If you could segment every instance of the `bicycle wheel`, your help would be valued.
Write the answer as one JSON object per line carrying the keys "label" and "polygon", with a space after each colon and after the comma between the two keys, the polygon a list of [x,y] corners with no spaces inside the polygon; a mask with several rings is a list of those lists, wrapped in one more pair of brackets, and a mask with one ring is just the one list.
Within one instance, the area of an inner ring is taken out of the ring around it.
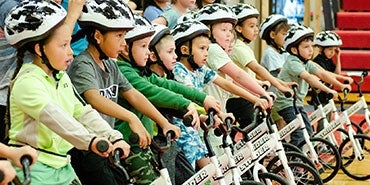
{"label": "bicycle wheel", "polygon": [[[342,164],[341,168],[346,175],[354,179],[359,180],[366,180],[370,179],[370,167],[369,169],[368,165],[370,162],[370,137],[366,135],[360,134],[358,135],[354,135],[355,140],[359,141],[360,145],[361,148],[364,154],[364,155],[362,160],[358,160],[355,155],[354,151],[353,144],[348,138],[340,145],[339,150],[340,153],[342,158]],[[362,169],[360,170],[357,169]]]}
{"label": "bicycle wheel", "polygon": [[283,147],[285,152],[290,151],[301,153],[302,153],[302,150],[296,146],[290,143],[284,142],[282,142]]}
{"label": "bicycle wheel", "polygon": [[316,165],[316,168],[320,175],[324,183],[325,183],[333,179],[338,172],[341,166],[341,157],[339,152],[336,146],[335,146],[330,142],[329,141],[322,138],[315,138],[315,137],[310,139],[311,142],[314,143],[314,148],[318,156],[318,159],[320,164]]}
{"label": "bicycle wheel", "polygon": [[[306,164],[298,162],[288,162],[288,165],[291,169],[293,173],[295,179],[296,184],[302,185],[307,184],[322,185],[323,183],[321,178],[316,169]],[[280,165],[272,171],[272,173],[277,174],[283,177],[285,177],[284,167],[281,165]]]}
{"label": "bicycle wheel", "polygon": [[[263,183],[252,180],[244,180],[240,182],[240,185],[265,185]],[[234,184],[233,182],[232,184]]]}
{"label": "bicycle wheel", "polygon": [[[315,166],[313,162],[303,154],[301,153],[290,151],[286,152],[285,151],[286,158],[287,156],[287,161],[292,162],[300,162],[305,164],[309,164],[311,167],[315,168]],[[281,164],[280,160],[278,156],[276,156],[270,160],[267,165],[266,168],[269,172],[272,172],[277,166],[281,165]]]}
{"label": "bicycle wheel", "polygon": [[259,173],[258,176],[260,180],[263,184],[269,184],[270,181],[272,183],[270,184],[277,185],[289,185],[289,183],[280,176],[272,173]]}

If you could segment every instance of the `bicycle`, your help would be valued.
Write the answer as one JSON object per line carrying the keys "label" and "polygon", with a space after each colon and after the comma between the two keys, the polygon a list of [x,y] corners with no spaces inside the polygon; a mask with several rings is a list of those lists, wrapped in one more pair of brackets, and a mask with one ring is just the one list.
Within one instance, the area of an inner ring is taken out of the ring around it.
{"label": "bicycle", "polygon": [[[321,135],[315,135],[312,137],[310,137],[307,131],[301,114],[298,110],[296,103],[297,100],[295,94],[293,97],[293,106],[296,114],[296,118],[279,131],[281,139],[285,139],[289,142],[288,136],[296,129],[301,129],[303,133],[304,141],[297,146],[302,149],[303,154],[308,156],[314,164],[321,177],[323,182],[327,182],[334,178],[338,172],[340,168],[341,164],[341,158],[339,152],[335,146],[331,142],[324,139],[325,137]],[[292,86],[294,92],[296,92],[297,86]]]}

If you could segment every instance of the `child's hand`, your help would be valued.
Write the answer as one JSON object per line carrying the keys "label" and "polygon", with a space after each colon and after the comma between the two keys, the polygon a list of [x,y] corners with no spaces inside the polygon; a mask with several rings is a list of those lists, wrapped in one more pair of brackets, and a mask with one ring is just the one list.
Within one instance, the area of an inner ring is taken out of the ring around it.
{"label": "child's hand", "polygon": [[218,115],[219,116],[221,120],[223,120],[224,123],[226,118],[231,118],[232,119],[232,123],[236,122],[235,121],[235,118],[233,114],[234,113],[227,113],[223,112]]}
{"label": "child's hand", "polygon": [[331,94],[333,95],[333,99],[339,98],[338,97],[338,92],[334,90],[331,89],[326,93]]}
{"label": "child's hand", "polygon": [[344,90],[349,91],[347,93],[351,91],[351,85],[347,84],[342,84],[341,87],[342,92],[346,91]]}
{"label": "child's hand", "polygon": [[16,175],[16,172],[9,161],[5,160],[0,160],[0,170],[3,174],[3,179],[0,183],[0,185],[6,185],[14,179]]}
{"label": "child's hand", "polygon": [[[112,152],[113,148],[113,146],[107,139],[103,138],[95,138],[92,143],[91,146],[91,151],[92,151],[98,155],[102,157],[108,157],[110,152]],[[104,141],[104,143],[108,144],[108,147],[106,151],[99,151],[98,148],[102,148],[98,146],[99,141]]]}
{"label": "child's hand", "polygon": [[268,107],[269,109],[269,105],[268,100],[267,100],[263,98],[257,98],[254,104],[254,107],[261,107],[263,111],[267,109]]}
{"label": "child's hand", "polygon": [[191,124],[193,125],[194,129],[198,130],[200,127],[200,119],[197,111],[193,103],[190,103],[188,107],[187,108],[188,112],[184,115],[184,117],[191,116],[192,120]]}
{"label": "child's hand", "polygon": [[212,108],[216,111],[216,114],[220,113],[221,107],[220,102],[217,100],[212,96],[207,95],[203,103],[203,105],[206,110],[207,111]]}
{"label": "child's hand", "polygon": [[344,79],[346,82],[347,80],[349,84],[351,84],[355,81],[350,77],[344,77]]}
{"label": "child's hand", "polygon": [[114,143],[113,147],[114,149],[119,148],[123,150],[123,156],[122,154],[121,158],[127,158],[130,152],[130,145],[125,142],[124,140],[121,140],[119,141],[115,143]]}
{"label": "child's hand", "polygon": [[23,146],[19,148],[12,148],[13,151],[11,156],[9,157],[17,167],[22,168],[21,159],[21,157],[25,155],[29,155],[32,159],[32,163],[31,165],[35,163],[37,160],[38,154],[37,156],[37,151],[33,148],[29,146]]}
{"label": "child's hand", "polygon": [[138,119],[137,119],[134,121],[129,123],[130,129],[131,127],[132,132],[136,133],[139,137],[139,143],[140,148],[146,148],[151,143],[151,139],[150,135],[142,124],[140,120]]}
{"label": "child's hand", "polygon": [[171,130],[175,132],[175,134],[174,139],[178,139],[181,134],[181,132],[180,128],[172,124],[168,123],[165,127],[162,127],[163,133],[165,136],[167,132]]}

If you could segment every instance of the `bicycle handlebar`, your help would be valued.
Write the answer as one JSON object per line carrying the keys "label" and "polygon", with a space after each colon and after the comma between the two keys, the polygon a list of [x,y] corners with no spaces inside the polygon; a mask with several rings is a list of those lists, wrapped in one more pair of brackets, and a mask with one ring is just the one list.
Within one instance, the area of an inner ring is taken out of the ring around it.
{"label": "bicycle handlebar", "polygon": [[22,165],[24,180],[22,183],[17,176],[13,179],[13,183],[16,185],[27,185],[31,184],[30,166],[31,165],[33,161],[31,156],[27,154],[21,156],[20,161]]}

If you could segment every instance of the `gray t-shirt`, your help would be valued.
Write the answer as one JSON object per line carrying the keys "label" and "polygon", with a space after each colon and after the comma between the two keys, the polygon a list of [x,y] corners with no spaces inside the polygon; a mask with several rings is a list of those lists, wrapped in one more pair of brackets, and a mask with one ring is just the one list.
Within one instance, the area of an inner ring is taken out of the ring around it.
{"label": "gray t-shirt", "polygon": [[[71,65],[68,69],[68,73],[78,93],[81,95],[86,91],[90,89],[97,89],[101,95],[113,101],[113,102],[117,102],[120,91],[126,91],[131,90],[132,86],[126,78],[122,74],[119,70],[115,60],[111,59],[105,60],[104,63],[106,71],[102,70],[86,50],[79,55],[75,58]],[[113,127],[114,126],[115,118],[102,114],[101,114],[104,119]]]}
{"label": "gray t-shirt", "polygon": [[[295,82],[298,84],[298,88],[296,93],[297,99],[297,106],[303,107],[304,103],[304,99],[306,96],[309,88],[309,84],[303,79],[299,76],[301,73],[305,71],[311,74],[315,74],[318,69],[312,61],[308,61],[307,63],[303,63],[298,57],[291,55],[290,54],[287,58],[286,62],[284,63],[280,73],[278,76],[279,79],[286,82]],[[293,98],[287,98],[279,91],[276,92],[277,97],[276,101],[274,103],[274,107],[275,107],[277,111],[279,111],[285,108],[293,106]]]}

